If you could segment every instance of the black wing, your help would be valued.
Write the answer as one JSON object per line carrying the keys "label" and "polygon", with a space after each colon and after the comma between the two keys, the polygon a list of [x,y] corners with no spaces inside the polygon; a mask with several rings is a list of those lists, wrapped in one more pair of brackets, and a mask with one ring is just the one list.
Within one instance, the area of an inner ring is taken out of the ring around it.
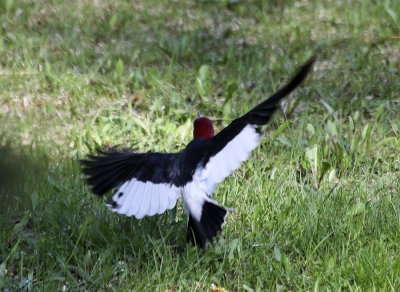
{"label": "black wing", "polygon": [[83,172],[88,176],[87,183],[92,186],[93,193],[101,196],[113,189],[117,188],[109,202],[109,206],[113,211],[130,216],[134,216],[139,219],[147,215],[150,216],[163,213],[167,209],[173,208],[181,194],[180,186],[179,185],[181,153],[130,153],[114,152],[108,153],[102,152],[97,156],[90,155],[87,160],[80,161],[84,165]]}
{"label": "black wing", "polygon": [[203,149],[202,161],[203,167],[201,176],[206,186],[209,196],[217,185],[233,171],[239,167],[241,163],[247,159],[251,151],[258,146],[261,136],[258,127],[267,123],[275,111],[280,100],[294,90],[304,80],[311,69],[316,58],[313,57],[304,65],[290,82],[270,97],[255,107],[247,113],[234,121],[215,136],[211,138],[203,140],[203,144],[201,148]]}

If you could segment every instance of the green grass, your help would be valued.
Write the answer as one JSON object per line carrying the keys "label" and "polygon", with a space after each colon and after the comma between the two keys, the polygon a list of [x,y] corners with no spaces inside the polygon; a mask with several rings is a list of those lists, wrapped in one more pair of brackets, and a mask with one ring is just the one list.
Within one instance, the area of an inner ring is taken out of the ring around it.
{"label": "green grass", "polygon": [[[396,1],[282,1],[111,1],[27,1],[8,0],[0,2],[0,210],[0,290],[71,290],[206,291],[214,284],[230,291],[303,290],[400,290],[400,170],[399,107],[400,77],[400,4]],[[289,98],[270,124],[264,128],[266,135],[261,145],[241,168],[218,187],[214,194],[217,201],[238,211],[229,214],[223,233],[205,253],[185,244],[186,217],[180,201],[174,212],[139,220],[113,214],[104,205],[104,201],[92,195],[86,185],[77,160],[101,147],[127,147],[140,151],[179,151],[191,140],[192,123],[198,110],[214,120],[218,131],[280,87],[314,52],[319,56],[314,71],[305,83]]]}

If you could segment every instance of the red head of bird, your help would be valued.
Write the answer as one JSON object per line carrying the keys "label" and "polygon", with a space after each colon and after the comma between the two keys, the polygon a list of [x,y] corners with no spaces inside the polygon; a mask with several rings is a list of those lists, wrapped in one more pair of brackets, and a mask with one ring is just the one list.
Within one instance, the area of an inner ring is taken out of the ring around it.
{"label": "red head of bird", "polygon": [[210,119],[204,117],[203,118],[199,112],[196,119],[194,122],[194,127],[193,134],[194,138],[209,138],[214,136],[214,130],[212,122]]}

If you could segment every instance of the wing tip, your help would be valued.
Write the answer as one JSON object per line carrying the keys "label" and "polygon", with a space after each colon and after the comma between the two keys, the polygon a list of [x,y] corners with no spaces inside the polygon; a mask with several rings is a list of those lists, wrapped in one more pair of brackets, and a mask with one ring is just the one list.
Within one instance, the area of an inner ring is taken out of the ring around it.
{"label": "wing tip", "polygon": [[258,125],[262,125],[267,123],[273,114],[276,109],[278,102],[283,98],[288,95],[302,83],[312,69],[313,65],[318,57],[314,54],[303,64],[294,76],[289,82],[268,98],[255,107],[251,110],[245,115],[249,118],[250,123]]}
{"label": "wing tip", "polygon": [[312,69],[314,64],[317,59],[317,58],[316,54],[314,54],[300,67],[295,75],[288,84],[271,97],[272,100],[276,94],[279,100],[281,98],[288,94],[303,82],[308,75]]}
{"label": "wing tip", "polygon": [[299,82],[303,81],[308,74],[311,70],[313,66],[317,59],[317,55],[315,54],[314,53],[307,61],[307,62],[300,67],[299,72],[297,75],[300,75],[300,72],[303,77],[301,81]]}

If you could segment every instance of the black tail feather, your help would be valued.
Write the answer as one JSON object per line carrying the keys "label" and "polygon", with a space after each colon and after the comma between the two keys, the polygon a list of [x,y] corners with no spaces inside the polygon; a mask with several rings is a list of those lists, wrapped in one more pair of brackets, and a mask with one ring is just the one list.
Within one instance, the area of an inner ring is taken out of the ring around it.
{"label": "black tail feather", "polygon": [[222,226],[225,221],[225,217],[229,211],[215,203],[211,202],[205,201],[202,208],[202,213],[201,217],[200,222],[198,221],[189,214],[188,226],[187,233],[187,241],[199,246],[204,249],[207,241],[212,242],[213,238],[215,238],[218,232],[222,231]]}

